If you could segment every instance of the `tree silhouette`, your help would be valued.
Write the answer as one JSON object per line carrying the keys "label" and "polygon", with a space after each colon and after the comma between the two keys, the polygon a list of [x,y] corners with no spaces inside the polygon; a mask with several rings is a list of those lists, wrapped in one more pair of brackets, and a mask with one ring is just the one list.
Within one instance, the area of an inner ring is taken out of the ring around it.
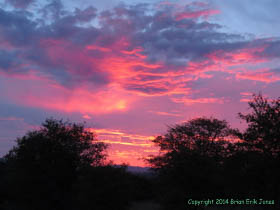
{"label": "tree silhouette", "polygon": [[243,180],[243,183],[247,183],[251,186],[246,188],[248,192],[249,188],[251,192],[255,192],[256,195],[266,196],[278,200],[280,199],[280,186],[279,182],[280,172],[280,98],[273,100],[268,99],[259,94],[258,95],[254,95],[253,100],[249,102],[250,113],[245,114],[239,113],[239,117],[247,122],[248,126],[246,130],[238,134],[239,138],[244,141],[240,145],[239,153],[234,155],[233,158],[237,159],[243,156],[243,161],[239,160],[239,165],[241,170],[246,175],[242,177],[239,176],[239,180]]}
{"label": "tree silhouette", "polygon": [[57,166],[61,167],[62,166],[61,162],[68,162],[72,167],[75,170],[84,165],[90,165],[99,166],[105,158],[105,154],[104,152],[107,146],[103,143],[97,141],[95,134],[85,129],[83,124],[77,124],[68,122],[64,122],[61,120],[47,119],[39,130],[28,132],[27,135],[17,139],[17,146],[12,149],[4,158],[8,161],[27,162],[32,160],[33,164],[37,164],[45,167],[49,165],[52,167]]}
{"label": "tree silhouette", "polygon": [[39,130],[31,131],[21,138],[17,138],[17,144],[4,158],[8,170],[6,178],[7,183],[7,192],[8,198],[6,202],[7,209],[19,208],[22,209],[64,209],[71,206],[72,187],[78,176],[79,171],[88,166],[98,166],[102,165],[106,156],[105,151],[107,146],[103,143],[97,142],[95,135],[85,129],[83,124],[79,124],[64,122],[61,120],[47,119]]}
{"label": "tree silhouette", "polygon": [[164,136],[159,136],[152,141],[160,147],[161,154],[157,156],[152,156],[147,160],[158,173],[162,182],[163,189],[166,193],[161,196],[166,209],[186,209],[186,197],[208,198],[212,196],[218,195],[220,196],[223,191],[223,177],[221,173],[221,168],[224,158],[228,156],[228,151],[231,147],[231,143],[225,139],[234,132],[229,127],[226,121],[224,121],[212,118],[203,118],[205,117],[191,120],[183,124],[170,127]]}
{"label": "tree silhouette", "polygon": [[[249,104],[250,112],[245,114],[239,113],[239,117],[247,122],[248,126],[243,132],[231,129],[226,121],[213,118],[200,117],[181,124],[170,126],[164,135],[156,137],[153,141],[160,149],[160,153],[156,156],[151,156],[147,160],[155,172],[151,179],[146,178],[127,173],[126,167],[117,167],[105,163],[107,145],[97,141],[95,134],[86,130],[83,124],[65,122],[61,120],[47,119],[40,129],[28,132],[25,136],[17,139],[17,144],[0,162],[0,208],[5,210],[18,209],[25,210],[70,209],[100,209],[105,210],[109,209],[122,210],[128,209],[132,201],[142,201],[148,199],[154,199],[155,194],[164,209],[192,209],[186,203],[188,198],[196,199],[239,198],[261,198],[270,200],[274,199],[276,203],[272,208],[279,209],[280,191],[280,98],[276,100],[269,100],[260,94],[255,96]],[[229,141],[233,138],[239,137],[239,141]]]}
{"label": "tree silhouette", "polygon": [[271,100],[271,101],[259,94],[254,96],[253,100],[249,102],[249,106],[252,112],[248,114],[239,113],[239,117],[247,122],[248,126],[245,132],[238,136],[244,140],[244,145],[245,145],[252,150],[261,152],[268,156],[280,156],[280,97],[276,100]]}
{"label": "tree silhouette", "polygon": [[160,149],[163,153],[163,155],[150,158],[148,161],[154,168],[162,169],[170,167],[174,165],[172,161],[179,155],[191,154],[195,154],[200,156],[209,157],[217,159],[227,155],[227,149],[229,149],[231,145],[228,141],[225,141],[225,138],[230,136],[234,132],[229,127],[227,122],[216,119],[210,118],[197,118],[187,122],[183,124],[170,127],[165,135],[156,137],[153,141]]}

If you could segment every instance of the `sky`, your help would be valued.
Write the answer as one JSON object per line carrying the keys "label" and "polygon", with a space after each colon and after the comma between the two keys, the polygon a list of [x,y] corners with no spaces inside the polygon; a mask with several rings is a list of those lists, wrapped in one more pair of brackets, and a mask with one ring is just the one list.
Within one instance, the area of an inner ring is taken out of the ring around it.
{"label": "sky", "polygon": [[244,124],[238,119],[237,114],[248,111],[248,101],[252,98],[252,94],[261,92],[265,97],[278,98],[280,85],[280,12],[280,1],[274,0],[261,1],[249,0],[221,1],[223,0],[195,1],[184,0],[162,1],[151,0],[145,1],[132,0],[128,1],[110,0],[95,1],[91,0],[0,0],[0,156],[5,155],[15,144],[15,139],[24,135],[27,131],[40,128],[41,123],[47,118],[62,119],[80,123],[86,121],[86,127],[96,133],[99,140],[109,144],[108,159],[118,164],[125,163],[136,166],[146,166],[142,158],[158,154],[158,148],[150,141],[158,135],[163,135],[169,126],[185,122],[196,117],[214,117],[227,120],[233,128],[244,128]]}

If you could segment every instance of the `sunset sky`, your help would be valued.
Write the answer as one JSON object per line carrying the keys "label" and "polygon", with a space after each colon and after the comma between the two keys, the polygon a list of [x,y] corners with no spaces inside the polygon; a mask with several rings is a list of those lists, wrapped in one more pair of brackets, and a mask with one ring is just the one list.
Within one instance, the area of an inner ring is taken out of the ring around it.
{"label": "sunset sky", "polygon": [[253,0],[166,1],[144,0],[129,0],[125,1],[111,0],[48,0],[0,0],[0,156],[6,154],[15,144],[14,140],[29,130],[36,129],[48,117],[86,123],[87,127],[96,132],[99,140],[110,144],[109,159],[118,164],[123,162],[133,165],[144,166],[142,158],[158,152],[150,141],[157,135],[164,134],[168,126],[183,122],[199,116],[212,116],[229,121],[232,127],[244,128],[237,116],[237,112],[247,112],[247,103],[253,93],[262,92],[266,97],[275,98],[280,97],[280,0],[257,1]]}

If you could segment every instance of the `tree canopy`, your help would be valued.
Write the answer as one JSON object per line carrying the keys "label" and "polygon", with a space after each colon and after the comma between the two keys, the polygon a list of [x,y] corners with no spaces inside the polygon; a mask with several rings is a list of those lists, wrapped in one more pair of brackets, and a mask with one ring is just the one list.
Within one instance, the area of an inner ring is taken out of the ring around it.
{"label": "tree canopy", "polygon": [[30,131],[24,136],[17,139],[17,145],[4,157],[9,161],[18,161],[16,162],[32,161],[33,165],[37,163],[45,167],[50,164],[52,166],[61,164],[64,165],[65,161],[72,165],[72,167],[76,169],[84,165],[100,165],[104,161],[106,156],[105,151],[107,147],[105,144],[97,141],[95,134],[85,129],[84,124],[78,124],[67,122],[63,122],[62,120],[46,119],[39,130]]}
{"label": "tree canopy", "polygon": [[226,121],[212,118],[201,117],[194,119],[182,124],[178,124],[174,126],[170,126],[166,134],[165,135],[156,137],[153,141],[160,149],[163,153],[163,156],[153,157],[147,161],[155,167],[165,167],[171,163],[175,157],[179,155],[188,154],[197,154],[202,156],[213,157],[217,158],[226,155],[225,151],[229,146],[229,142],[225,141],[225,138],[230,136],[233,132]]}
{"label": "tree canopy", "polygon": [[272,101],[260,95],[254,95],[249,104],[249,111],[245,113],[239,113],[238,117],[247,122],[247,127],[242,131],[232,129],[226,121],[214,118],[201,117],[193,119],[181,124],[169,126],[166,133],[157,137],[153,141],[160,149],[159,154],[146,159],[156,173],[150,174],[149,178],[139,177],[128,173],[125,167],[117,167],[105,163],[107,145],[97,140],[95,134],[85,129],[84,124],[69,123],[61,120],[47,119],[40,128],[29,132],[22,137],[17,139],[17,144],[0,162],[0,188],[4,190],[0,191],[0,209],[42,210],[53,209],[82,209],[86,210],[95,209],[128,209],[133,200],[152,199],[160,202],[162,209],[192,209],[192,205],[186,207],[186,199],[190,198],[198,200],[224,198],[262,198],[275,201],[274,209],[279,209],[279,205],[276,201],[280,199],[280,179],[280,98]]}
{"label": "tree canopy", "polygon": [[239,113],[239,117],[247,122],[248,128],[241,134],[239,136],[244,142],[248,148],[252,150],[259,151],[269,156],[271,155],[276,156],[280,156],[280,98],[274,100],[270,100],[264,97],[260,94],[254,96],[253,100],[249,102],[249,107],[252,112],[245,114]]}
{"label": "tree canopy", "polygon": [[65,122],[61,120],[47,119],[42,125],[40,129],[28,132],[25,136],[17,139],[17,144],[4,158],[6,165],[6,183],[8,208],[35,209],[70,209],[73,193],[73,184],[77,182],[81,170],[88,167],[95,166],[102,166],[106,156],[106,149],[107,145],[97,141],[95,134],[85,129],[84,124],[80,124]]}
{"label": "tree canopy", "polygon": [[166,134],[156,137],[153,142],[160,147],[161,154],[151,157],[147,160],[158,173],[161,184],[166,193],[162,198],[166,210],[167,209],[185,209],[186,197],[191,196],[197,198],[220,196],[221,180],[223,178],[221,175],[221,165],[224,158],[228,155],[228,151],[231,147],[231,143],[225,140],[232,135],[232,130],[226,121],[213,118],[200,117],[191,120],[185,123],[172,126],[169,127]]}
{"label": "tree canopy", "polygon": [[[279,200],[280,190],[279,179],[280,173],[279,169],[280,159],[280,98],[273,100],[267,99],[260,94],[252,96],[253,98],[249,103],[249,113],[239,113],[238,116],[248,124],[244,131],[230,128],[226,121],[213,118],[200,117],[190,120],[185,123],[170,126],[165,134],[157,137],[152,141],[160,148],[160,153],[149,158],[148,161],[152,167],[157,173],[162,187],[161,191],[165,191],[165,194],[161,194],[160,199],[166,209],[185,209],[186,198],[190,197],[198,199],[232,197],[248,197],[252,198],[261,197],[269,199]],[[272,208],[280,208],[278,204]]]}

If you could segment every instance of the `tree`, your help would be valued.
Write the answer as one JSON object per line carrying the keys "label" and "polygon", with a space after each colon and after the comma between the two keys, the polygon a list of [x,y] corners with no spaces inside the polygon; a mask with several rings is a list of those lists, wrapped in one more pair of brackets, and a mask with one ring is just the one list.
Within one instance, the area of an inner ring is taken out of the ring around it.
{"label": "tree", "polygon": [[155,157],[153,157],[147,161],[154,167],[157,168],[162,168],[170,166],[173,159],[177,156],[181,154],[185,154],[196,153],[197,155],[210,157],[217,158],[227,155],[226,149],[230,147],[230,142],[226,141],[225,142],[225,138],[230,136],[233,132],[233,130],[229,128],[227,121],[210,118],[197,118],[180,125],[171,126],[165,135],[156,137],[152,142],[159,146],[164,155]]}
{"label": "tree", "polygon": [[242,133],[238,136],[244,141],[244,146],[246,143],[247,148],[255,151],[259,151],[263,153],[267,156],[280,156],[280,98],[273,100],[269,100],[265,98],[260,94],[254,96],[253,100],[249,102],[249,108],[252,109],[252,113],[245,114],[239,113],[239,117],[247,122],[248,128]]}
{"label": "tree", "polygon": [[7,185],[8,205],[19,205],[21,209],[48,209],[61,209],[71,205],[72,187],[78,176],[78,172],[84,168],[90,166],[99,166],[103,164],[106,156],[105,152],[107,146],[103,143],[97,142],[95,134],[85,129],[83,124],[78,124],[52,119],[47,119],[39,130],[31,131],[24,136],[17,139],[17,145],[4,157],[8,170],[6,179],[9,184]]}
{"label": "tree", "polygon": [[148,161],[151,165],[159,174],[165,194],[162,195],[162,199],[167,209],[185,209],[186,197],[190,196],[197,199],[209,198],[209,196],[221,196],[223,189],[223,177],[221,174],[221,167],[224,157],[228,156],[228,151],[231,147],[231,143],[226,139],[231,135],[233,130],[230,129],[226,121],[212,118],[207,118],[204,117],[191,120],[185,123],[169,127],[168,131],[165,135],[156,137],[153,141],[160,149],[161,153],[157,156],[153,156],[148,159]]}
{"label": "tree", "polygon": [[17,144],[5,157],[6,160],[20,162],[31,161],[35,164],[43,165],[42,163],[53,165],[58,165],[62,162],[67,161],[75,170],[84,165],[93,165],[97,166],[102,164],[106,156],[104,152],[107,147],[105,144],[97,141],[95,134],[85,129],[83,124],[77,124],[68,122],[64,122],[61,120],[47,119],[39,130],[31,131],[21,138],[17,138]]}
{"label": "tree", "polygon": [[[244,164],[243,165],[242,169],[246,174],[249,183],[255,180],[255,181],[252,185],[255,190],[267,196],[273,197],[275,200],[279,200],[280,190],[279,178],[280,174],[280,102],[280,98],[273,100],[264,97],[261,94],[253,95],[253,100],[249,102],[250,113],[245,114],[239,113],[239,117],[247,122],[248,126],[244,132],[242,132],[238,135],[242,141],[241,146],[243,149],[243,154],[245,150],[246,157],[242,163],[239,160],[239,164]],[[234,156],[238,158],[238,154]]]}

